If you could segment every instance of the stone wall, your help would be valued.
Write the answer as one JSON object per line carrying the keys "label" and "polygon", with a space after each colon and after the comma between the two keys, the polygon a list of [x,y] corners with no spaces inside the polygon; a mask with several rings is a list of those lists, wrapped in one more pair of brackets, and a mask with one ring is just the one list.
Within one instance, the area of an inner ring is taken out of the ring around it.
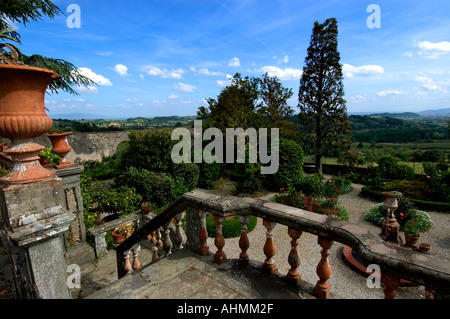
{"label": "stone wall", "polygon": [[[102,155],[107,156],[113,155],[116,151],[118,145],[123,141],[127,140],[128,138],[129,131],[115,131],[113,132],[104,132],[82,133],[74,133],[68,136],[68,141],[72,149],[66,157],[70,162],[79,162],[89,160],[101,161]],[[51,146],[50,140],[45,135],[40,137],[36,138],[36,142],[47,147]]]}

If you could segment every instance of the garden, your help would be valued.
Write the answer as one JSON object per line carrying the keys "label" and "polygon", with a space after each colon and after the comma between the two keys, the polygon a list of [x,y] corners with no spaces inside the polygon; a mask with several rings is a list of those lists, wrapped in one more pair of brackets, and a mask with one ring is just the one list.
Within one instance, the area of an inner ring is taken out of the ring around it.
{"label": "garden", "polygon": [[[338,203],[338,196],[352,189],[350,180],[337,178],[324,183],[319,175],[306,176],[303,171],[303,150],[297,143],[281,137],[279,145],[280,160],[278,173],[271,175],[260,174],[259,164],[247,163],[222,164],[218,163],[174,163],[171,159],[171,150],[176,141],[171,141],[171,130],[151,130],[131,131],[127,142],[112,156],[104,156],[101,161],[85,161],[81,181],[81,186],[85,212],[85,224],[87,229],[108,221],[141,211],[144,205],[150,203],[152,213],[157,214],[162,211],[179,196],[196,188],[203,188],[220,195],[247,196],[259,197],[269,195],[273,201],[342,219],[348,219],[348,211]],[[241,225],[238,218],[226,219],[222,225],[224,237],[235,237],[240,235]],[[209,215],[207,221],[207,229],[209,236],[215,237],[215,223]],[[257,222],[256,217],[251,217],[248,226],[248,231],[253,230]],[[106,236],[108,248],[113,244],[110,232]],[[94,240],[88,236],[88,241]]]}
{"label": "garden", "polygon": [[[390,155],[385,155],[372,167],[367,168],[365,173],[352,173],[337,176],[328,180],[317,174],[305,174],[303,170],[304,154],[301,146],[290,139],[279,138],[279,171],[272,175],[264,175],[260,173],[260,164],[247,162],[243,163],[174,163],[171,159],[171,150],[176,141],[171,141],[171,129],[131,131],[128,139],[114,156],[103,157],[102,161],[85,161],[81,180],[82,192],[85,209],[85,223],[87,228],[93,227],[102,222],[140,212],[145,204],[151,205],[151,212],[157,214],[162,211],[179,196],[196,188],[203,188],[220,195],[246,196],[259,197],[264,196],[271,201],[344,220],[349,220],[349,213],[346,207],[339,202],[339,197],[353,190],[352,183],[364,184],[361,194],[379,203],[383,200],[381,192],[398,191],[403,194],[396,216],[402,230],[410,234],[428,230],[432,226],[431,218],[422,210],[449,210],[450,194],[448,164],[424,162],[423,166],[427,175],[421,176],[416,175],[409,166],[402,163],[396,158]],[[240,235],[241,227],[238,217],[223,221],[223,237],[235,237]],[[368,221],[380,226],[387,212],[380,203],[371,208],[366,215]],[[215,223],[209,215],[207,221],[208,236],[215,237]],[[253,216],[248,224],[248,231],[253,230],[257,222]],[[112,237],[107,234],[107,242],[111,247]]]}

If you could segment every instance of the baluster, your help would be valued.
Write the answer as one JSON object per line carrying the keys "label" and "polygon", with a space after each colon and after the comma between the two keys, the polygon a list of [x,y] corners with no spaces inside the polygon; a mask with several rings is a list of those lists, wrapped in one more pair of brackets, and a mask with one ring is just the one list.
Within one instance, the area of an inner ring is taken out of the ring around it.
{"label": "baluster", "polygon": [[153,232],[147,236],[147,238],[150,242],[155,243],[156,243],[157,239],[156,241],[156,231]]}
{"label": "baluster", "polygon": [[213,215],[213,218],[216,223],[216,229],[215,246],[217,247],[217,251],[215,255],[214,256],[214,262],[220,265],[224,263],[227,260],[225,252],[224,253],[223,248],[225,245],[225,241],[222,232],[222,223],[224,219],[224,218],[218,215]]}
{"label": "baluster", "polygon": [[161,232],[160,228],[158,228],[156,232],[156,243],[160,248],[163,245]]}
{"label": "baluster", "polygon": [[263,220],[263,224],[267,230],[266,235],[266,240],[263,251],[266,257],[266,259],[264,262],[263,266],[263,270],[268,272],[271,273],[275,272],[276,268],[276,264],[273,260],[272,258],[275,254],[276,253],[276,249],[272,239],[273,234],[272,231],[277,223],[266,220]]}
{"label": "baluster", "polygon": [[331,276],[331,268],[327,258],[329,255],[328,250],[332,247],[333,241],[320,236],[318,238],[318,243],[322,248],[321,255],[321,259],[317,265],[316,272],[319,278],[314,289],[314,294],[321,298],[328,299],[330,292],[330,285],[327,281]]}
{"label": "baluster", "polygon": [[129,260],[129,250],[127,250],[123,253],[124,261],[124,272],[125,274],[129,273],[132,268],[132,267]]}
{"label": "baluster", "polygon": [[165,224],[163,228],[164,228],[164,236],[163,247],[166,256],[172,253],[172,249],[173,245],[170,236],[170,227],[171,222],[169,222]]}
{"label": "baluster", "polygon": [[153,252],[152,257],[152,261],[157,260],[159,258],[158,253],[158,248],[155,246],[153,246],[152,251]]}
{"label": "baluster", "polygon": [[200,240],[200,255],[205,256],[209,254],[209,248],[207,244],[207,240],[208,236],[206,228],[206,217],[207,213],[203,210],[199,210],[200,222],[200,236],[199,234]]}
{"label": "baluster", "polygon": [[239,216],[241,225],[241,233],[239,242],[239,246],[242,250],[240,254],[239,259],[238,265],[242,267],[245,267],[249,265],[249,255],[247,251],[250,245],[247,233],[247,225],[249,221],[249,217],[250,216],[247,215],[243,216]]}
{"label": "baluster", "polygon": [[139,268],[140,268],[140,263],[138,258],[138,254],[140,250],[140,245],[133,247],[131,250],[133,254],[133,259],[132,268],[135,270]]}
{"label": "baluster", "polygon": [[288,258],[288,262],[291,267],[287,274],[287,278],[291,281],[297,284],[301,281],[301,275],[298,271],[297,269],[300,265],[301,263],[299,255],[297,249],[297,245],[298,247],[297,241],[302,234],[302,231],[296,230],[289,227],[288,230],[288,235],[292,238],[291,243],[291,249]]}
{"label": "baluster", "polygon": [[184,240],[185,239],[181,225],[182,225],[182,222],[181,221],[183,217],[183,213],[179,213],[181,214],[177,214],[174,219],[175,221],[175,227],[176,227],[175,231],[175,235],[174,239],[175,243],[175,248],[177,249],[181,249],[183,248]]}
{"label": "baluster", "polygon": [[395,289],[399,287],[400,285],[400,280],[398,277],[387,274],[382,273],[381,280],[384,285],[384,298],[387,299],[394,299],[396,295],[396,293]]}

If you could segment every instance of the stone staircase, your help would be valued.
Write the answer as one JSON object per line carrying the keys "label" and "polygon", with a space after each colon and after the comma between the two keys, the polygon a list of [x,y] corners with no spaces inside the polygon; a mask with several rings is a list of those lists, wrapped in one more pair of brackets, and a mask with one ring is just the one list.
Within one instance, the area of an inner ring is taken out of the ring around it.
{"label": "stone staircase", "polygon": [[[111,252],[98,264],[85,267],[82,271],[85,279],[81,284],[83,291],[78,293],[78,297],[90,299],[307,299],[314,298],[311,294],[314,285],[306,283],[296,286],[287,282],[284,278],[275,273],[271,274],[264,273],[261,268],[262,264],[252,263],[246,268],[237,267],[237,259],[231,259],[221,265],[212,263],[212,255],[201,256],[187,249],[182,249],[131,272],[117,281],[117,273],[112,267],[115,262],[115,253]],[[142,263],[144,264],[144,259],[151,258],[150,250],[144,246],[139,255]],[[94,282],[86,286],[88,278]]]}

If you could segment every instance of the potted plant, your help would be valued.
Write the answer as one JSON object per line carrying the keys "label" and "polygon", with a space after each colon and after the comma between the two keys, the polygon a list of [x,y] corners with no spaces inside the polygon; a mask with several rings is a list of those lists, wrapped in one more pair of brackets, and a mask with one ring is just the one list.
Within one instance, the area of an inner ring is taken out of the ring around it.
{"label": "potted plant", "polygon": [[417,243],[419,239],[420,235],[420,226],[417,220],[415,219],[411,219],[406,222],[404,226],[405,238],[405,242],[406,246],[410,247],[415,248],[417,247]]}
{"label": "potted plant", "polygon": [[40,151],[39,153],[40,161],[41,165],[45,168],[49,168],[53,166],[58,164],[61,160],[61,156],[52,152],[52,147],[46,147],[46,148]]}
{"label": "potted plant", "polygon": [[144,216],[150,214],[152,211],[152,207],[151,202],[143,202],[141,205],[141,211]]}
{"label": "potted plant", "polygon": [[429,230],[432,226],[432,222],[430,217],[427,213],[420,211],[416,211],[413,217],[407,221],[403,227],[405,234],[405,243],[406,245],[415,249],[418,247],[417,242],[420,237],[420,233]]}
{"label": "potted plant", "polygon": [[132,222],[128,222],[130,223],[123,224],[116,228],[111,232],[111,236],[113,237],[115,245],[116,244],[120,244],[133,233],[134,229],[133,224]]}

